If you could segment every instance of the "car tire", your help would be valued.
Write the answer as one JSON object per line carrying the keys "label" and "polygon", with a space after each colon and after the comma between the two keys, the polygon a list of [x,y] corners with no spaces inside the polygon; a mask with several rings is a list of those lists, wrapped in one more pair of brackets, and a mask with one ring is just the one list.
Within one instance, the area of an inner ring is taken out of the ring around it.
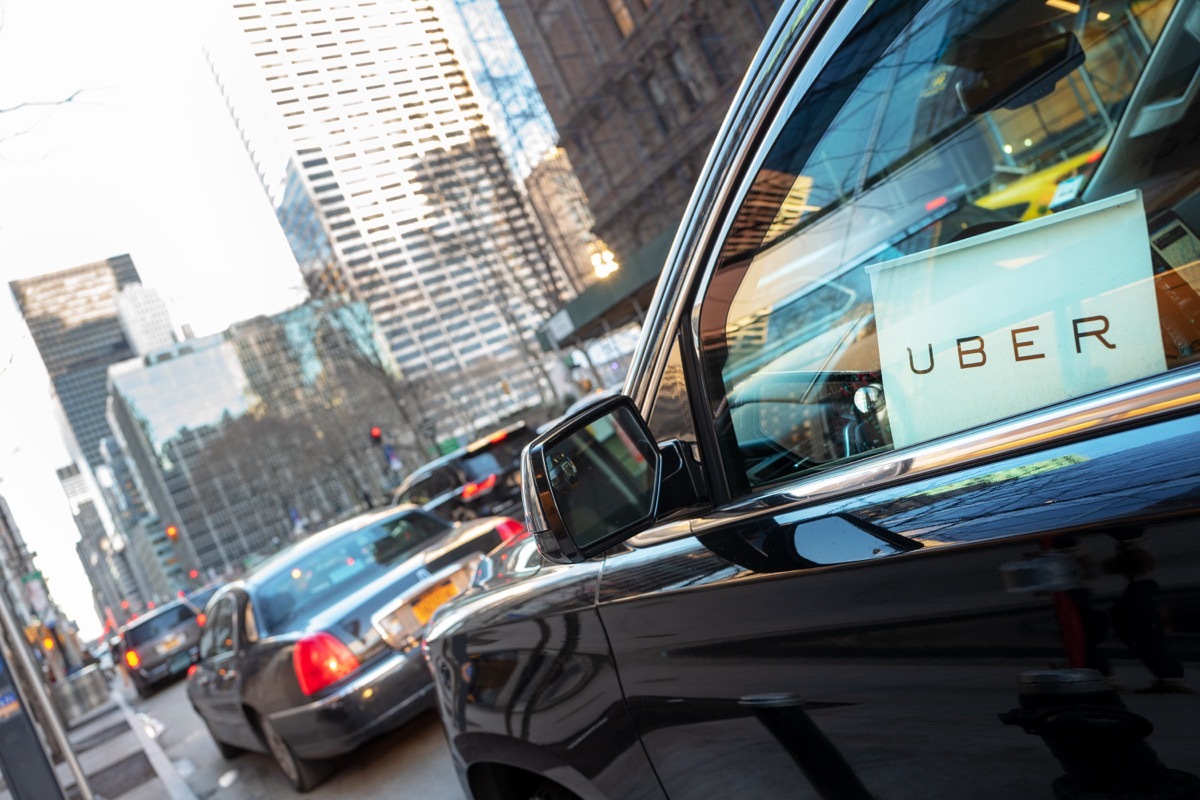
{"label": "car tire", "polygon": [[153,689],[148,685],[142,683],[134,679],[133,683],[135,690],[139,698],[146,699],[150,697],[153,693]]}
{"label": "car tire", "polygon": [[277,763],[284,775],[296,790],[302,793],[310,791],[318,785],[327,777],[329,768],[326,763],[302,758],[296,755],[292,749],[282,738],[266,718],[260,718],[260,725],[264,740],[271,755]]}
{"label": "car tire", "polygon": [[231,760],[245,752],[242,748],[227,743],[220,740],[217,736],[211,724],[207,720],[203,720],[211,738],[223,759],[227,760]]}

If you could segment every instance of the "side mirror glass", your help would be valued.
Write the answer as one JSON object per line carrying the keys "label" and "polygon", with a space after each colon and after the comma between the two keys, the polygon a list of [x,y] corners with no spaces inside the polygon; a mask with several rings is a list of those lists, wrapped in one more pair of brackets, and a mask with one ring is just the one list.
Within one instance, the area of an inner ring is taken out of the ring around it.
{"label": "side mirror glass", "polygon": [[523,457],[523,483],[528,523],[545,558],[560,563],[581,562],[651,525],[656,517],[660,487],[662,457],[654,440],[632,401],[623,395],[606,399],[555,426],[532,442]]}

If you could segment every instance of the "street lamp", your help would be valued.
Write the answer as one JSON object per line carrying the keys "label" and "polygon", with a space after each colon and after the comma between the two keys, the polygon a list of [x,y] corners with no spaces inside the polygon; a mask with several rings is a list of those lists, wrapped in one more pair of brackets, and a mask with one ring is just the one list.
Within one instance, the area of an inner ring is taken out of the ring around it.
{"label": "street lamp", "polygon": [[602,245],[600,249],[591,254],[590,260],[595,272],[596,276],[601,279],[606,278],[619,269],[619,264],[616,260],[612,252]]}

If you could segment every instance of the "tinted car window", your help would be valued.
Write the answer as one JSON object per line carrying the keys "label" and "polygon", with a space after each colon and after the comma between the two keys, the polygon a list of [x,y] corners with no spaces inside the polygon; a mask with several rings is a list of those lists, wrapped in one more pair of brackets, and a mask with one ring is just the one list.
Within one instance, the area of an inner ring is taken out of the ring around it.
{"label": "tinted car window", "polygon": [[184,604],[173,605],[127,629],[124,634],[125,643],[130,647],[137,647],[163,637],[181,624],[194,621],[196,614]]}
{"label": "tinted car window", "polygon": [[[1107,152],[1134,125],[1153,128],[1153,86],[1136,90],[1149,51],[1127,45],[1132,35],[1154,42],[1173,2],[1128,2],[1097,16],[1011,2],[875,4],[780,123],[728,233],[697,313],[706,388],[735,494],[890,449],[916,444],[1157,374],[1195,360],[1200,331],[1189,309],[1197,307],[1200,204],[1193,198],[1144,189],[1157,166],[1131,170],[1127,153]],[[1036,54],[1040,69],[1015,75],[1024,53]],[[1163,58],[1184,59],[1183,47]]]}
{"label": "tinted car window", "polygon": [[534,437],[534,432],[526,430],[522,430],[507,435],[504,439],[477,453],[464,456],[460,462],[470,481],[479,481],[491,475],[510,470],[520,457],[522,450]]}
{"label": "tinted car window", "polygon": [[305,552],[261,587],[256,610],[256,619],[269,634],[285,630],[291,621],[303,618],[311,609],[324,607],[387,571],[391,566],[420,551],[423,547],[452,529],[450,524],[430,514],[415,510],[408,510],[402,514],[344,534],[327,542],[318,549]]}
{"label": "tinted car window", "polygon": [[447,467],[441,467],[424,476],[415,476],[410,485],[399,490],[397,499],[398,503],[424,504],[441,495],[458,487],[459,481],[453,470]]}

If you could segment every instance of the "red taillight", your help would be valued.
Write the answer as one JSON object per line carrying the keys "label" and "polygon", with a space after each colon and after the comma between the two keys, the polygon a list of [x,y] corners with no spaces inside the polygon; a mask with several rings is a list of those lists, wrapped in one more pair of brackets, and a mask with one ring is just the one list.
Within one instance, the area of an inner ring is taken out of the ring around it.
{"label": "red taillight", "polygon": [[461,496],[464,500],[472,497],[490,490],[494,487],[497,481],[497,474],[492,474],[480,481],[467,484],[462,490]]}
{"label": "red taillight", "polygon": [[195,664],[193,664],[188,667],[186,674],[187,679],[191,679],[199,667]]}
{"label": "red taillight", "polygon": [[489,444],[495,444],[505,440],[508,435],[508,431],[501,431],[491,435],[487,440]]}
{"label": "red taillight", "polygon": [[334,636],[326,632],[319,632],[306,636],[298,641],[293,652],[294,669],[302,692],[306,695],[310,695],[352,673],[360,666],[359,661],[344,643]]}
{"label": "red taillight", "polygon": [[503,518],[496,526],[496,530],[504,543],[510,541],[517,536],[525,532],[525,526],[520,522],[511,518]]}
{"label": "red taillight", "polygon": [[196,615],[196,620],[199,627],[204,627],[207,619],[205,613],[200,613]]}
{"label": "red taillight", "polygon": [[136,651],[132,650],[127,650],[124,655],[125,660],[128,666],[132,669],[136,669],[140,663],[140,659]]}

